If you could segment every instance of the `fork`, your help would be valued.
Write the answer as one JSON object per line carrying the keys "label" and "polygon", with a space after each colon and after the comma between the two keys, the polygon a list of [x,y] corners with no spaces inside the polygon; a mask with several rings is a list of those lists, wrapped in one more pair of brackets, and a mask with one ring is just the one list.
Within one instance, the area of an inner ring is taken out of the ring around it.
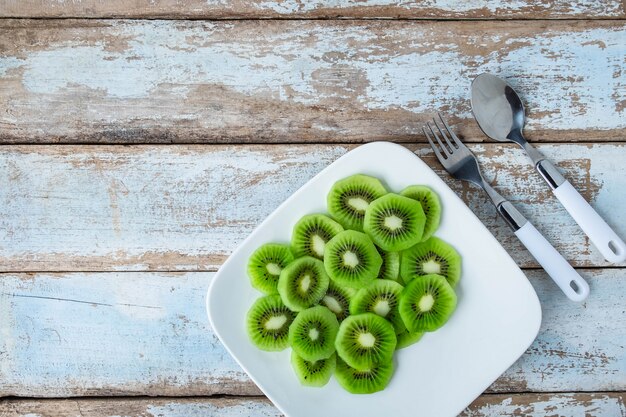
{"label": "fork", "polygon": [[458,138],[450,128],[442,116],[438,113],[443,129],[435,119],[433,119],[434,127],[429,123],[422,129],[436,156],[447,172],[457,179],[467,181],[481,187],[488,195],[499,213],[522,243],[569,299],[573,301],[583,301],[589,295],[589,287],[587,283],[563,257],[529,221],[507,200],[494,189],[483,177],[476,157]]}

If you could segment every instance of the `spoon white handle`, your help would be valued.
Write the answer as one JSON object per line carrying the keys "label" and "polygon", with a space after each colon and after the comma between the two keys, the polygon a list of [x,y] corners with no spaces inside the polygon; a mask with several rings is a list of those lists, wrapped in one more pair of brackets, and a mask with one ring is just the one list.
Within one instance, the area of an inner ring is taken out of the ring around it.
{"label": "spoon white handle", "polygon": [[530,222],[526,222],[523,226],[514,232],[515,234],[538,262],[568,298],[573,301],[580,302],[586,299],[590,291],[587,283],[562,256]]}
{"label": "spoon white handle", "polygon": [[605,258],[607,260],[614,263],[623,262],[626,258],[626,244],[611,228],[571,184],[569,181],[566,181],[553,190],[554,194]]}

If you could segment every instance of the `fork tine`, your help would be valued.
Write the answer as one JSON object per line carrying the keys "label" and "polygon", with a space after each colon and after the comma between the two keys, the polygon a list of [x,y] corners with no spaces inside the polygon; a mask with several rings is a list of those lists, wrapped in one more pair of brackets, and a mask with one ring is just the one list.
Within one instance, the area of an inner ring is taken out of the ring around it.
{"label": "fork tine", "polygon": [[[440,127],[435,118],[433,118],[433,121],[438,130],[444,138],[449,147],[450,151],[450,153],[454,152],[455,147],[450,140],[448,136]],[[448,129],[448,133],[450,133],[450,132]]]}
{"label": "fork tine", "polygon": [[435,131],[430,124],[431,123],[426,124],[437,141],[444,155],[445,154],[447,158],[450,154],[450,152],[443,143],[439,137],[439,136]]}
{"label": "fork tine", "polygon": [[444,157],[439,149],[435,144],[431,138],[427,131],[424,127],[422,127],[422,131],[423,131],[430,145],[439,161],[443,164],[446,157]]}
{"label": "fork tine", "polygon": [[445,120],[442,116],[440,112],[438,112],[438,115],[445,128],[450,135],[451,137],[452,142],[456,145],[457,148],[463,145],[456,135],[449,126]]}

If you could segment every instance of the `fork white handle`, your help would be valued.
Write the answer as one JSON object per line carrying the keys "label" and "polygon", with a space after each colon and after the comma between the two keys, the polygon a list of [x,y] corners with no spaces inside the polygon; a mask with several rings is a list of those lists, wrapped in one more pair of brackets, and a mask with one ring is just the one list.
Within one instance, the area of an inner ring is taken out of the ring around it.
{"label": "fork white handle", "polygon": [[623,262],[626,258],[626,244],[611,228],[571,184],[569,181],[566,181],[553,190],[554,194],[605,258],[608,262],[616,263]]}
{"label": "fork white handle", "polygon": [[515,234],[553,280],[570,300],[580,302],[586,299],[590,291],[588,284],[561,255],[528,220],[523,226],[514,232]]}

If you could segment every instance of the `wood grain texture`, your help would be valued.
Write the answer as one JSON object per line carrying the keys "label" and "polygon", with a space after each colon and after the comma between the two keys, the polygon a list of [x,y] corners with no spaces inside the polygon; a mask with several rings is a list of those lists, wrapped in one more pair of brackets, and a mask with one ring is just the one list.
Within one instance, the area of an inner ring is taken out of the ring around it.
{"label": "wood grain texture", "polygon": [[[201,146],[197,145],[146,146],[7,146],[0,148],[0,203],[4,209],[0,221],[0,271],[201,270],[216,270],[236,246],[269,214],[303,184],[354,146],[306,145]],[[525,214],[574,265],[584,267],[608,265],[528,163],[521,150],[508,144],[470,145],[482,162],[487,178]],[[626,236],[626,211],[617,208],[626,207],[626,144],[564,145],[543,145],[538,148],[562,167],[568,178],[622,236]],[[440,167],[429,148],[423,145],[410,145],[416,151],[458,193],[522,267],[538,266],[497,214],[484,193],[468,184],[452,180]]]}
{"label": "wood grain texture", "polygon": [[[0,395],[44,397],[128,395],[179,396],[224,394],[231,395],[253,395],[261,393],[223,348],[209,326],[204,304],[206,291],[214,273],[173,273],[117,272],[104,273],[3,274],[0,283]],[[580,272],[590,283],[592,296],[582,304],[569,302],[541,270],[526,271],[542,303],[543,323],[538,337],[524,355],[490,387],[489,392],[523,392],[626,391],[626,314],[626,269],[589,269]]]}
{"label": "wood grain texture", "polygon": [[[5,417],[112,417],[121,415],[128,417],[241,417],[249,416],[262,417],[282,417],[281,413],[265,398],[249,398],[191,398],[177,399],[173,398],[157,399],[133,398],[121,399],[12,400],[0,401],[0,416]],[[614,393],[589,393],[485,395],[481,396],[462,413],[459,417],[544,417],[548,415],[572,417],[586,416],[603,417],[618,417],[626,414],[623,391]]]}
{"label": "wood grain texture", "polygon": [[382,139],[401,141],[424,141],[420,126],[436,111],[446,111],[468,141],[484,140],[470,114],[469,87],[471,79],[486,70],[506,78],[523,94],[529,113],[527,136],[536,141],[623,141],[626,128],[625,26],[622,21],[443,22],[379,21],[207,21],[15,20],[0,20],[0,108],[0,143],[106,142],[111,143],[184,143],[359,142]]}
{"label": "wood grain texture", "polygon": [[114,0],[110,1],[84,0],[79,2],[52,0],[0,0],[0,17],[84,17],[173,18],[177,19],[192,18],[222,19],[229,18],[381,18],[470,18],[527,19],[548,18],[552,19],[575,18],[593,19],[604,18],[625,18],[624,3],[619,0],[520,0],[516,1],[496,0],[479,1],[437,0],[424,1],[372,0],[367,2],[356,0],[338,1],[324,0],[311,1],[297,0],[277,1],[247,0],[208,1],[202,0]]}

